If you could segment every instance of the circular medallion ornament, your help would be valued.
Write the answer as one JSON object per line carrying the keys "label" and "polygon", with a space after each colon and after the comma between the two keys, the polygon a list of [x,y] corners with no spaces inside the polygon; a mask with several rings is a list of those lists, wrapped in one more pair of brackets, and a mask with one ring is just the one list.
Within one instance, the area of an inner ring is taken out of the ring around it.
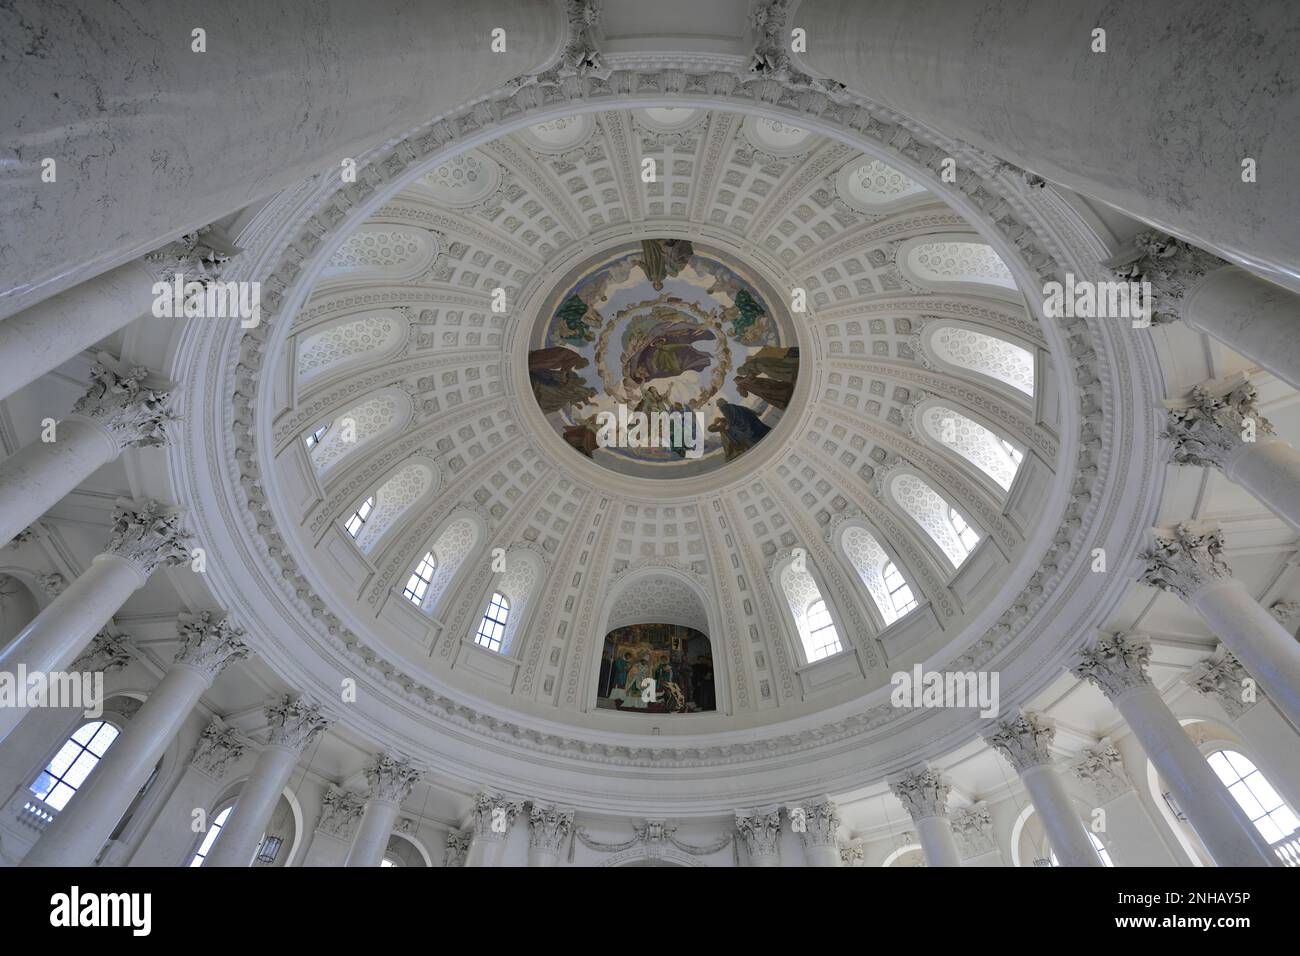
{"label": "circular medallion ornament", "polygon": [[528,360],[529,381],[536,401],[556,432],[577,452],[614,471],[641,476],[673,478],[705,474],[741,457],[771,433],[792,401],[799,369],[799,352],[789,320],[765,285],[724,255],[699,248],[689,240],[655,238],[606,252],[573,272],[551,296],[534,329]]}

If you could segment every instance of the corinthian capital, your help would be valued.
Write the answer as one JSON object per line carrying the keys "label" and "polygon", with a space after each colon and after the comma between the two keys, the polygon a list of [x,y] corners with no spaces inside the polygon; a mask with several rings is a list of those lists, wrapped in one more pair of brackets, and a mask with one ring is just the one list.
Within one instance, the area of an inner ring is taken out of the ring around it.
{"label": "corinthian capital", "polygon": [[1110,742],[1102,742],[1096,746],[1085,750],[1082,757],[1071,766],[1071,771],[1077,779],[1092,786],[1098,799],[1103,802],[1119,795],[1131,789],[1132,785],[1124,768],[1122,756]]}
{"label": "corinthian capital", "polygon": [[1090,681],[1111,700],[1127,691],[1152,684],[1146,670],[1150,655],[1149,641],[1138,635],[1108,635],[1102,634],[1093,646],[1082,651],[1076,664],[1071,667],[1071,672],[1080,679]]}
{"label": "corinthian capital", "polygon": [[1051,747],[1055,734],[1055,725],[1036,714],[1021,711],[1016,717],[999,721],[994,732],[987,737],[988,742],[1008,759],[1019,775],[1033,767],[1051,764]]}
{"label": "corinthian capital", "polygon": [[409,795],[420,774],[407,759],[387,753],[382,753],[376,757],[376,762],[365,770],[365,774],[369,788],[368,796],[370,800],[400,805]]}
{"label": "corinthian capital", "polygon": [[192,765],[209,776],[219,779],[223,776],[228,766],[238,760],[245,751],[245,746],[233,728],[227,727],[214,720],[203,730],[191,760]]}
{"label": "corinthian capital", "polygon": [[1155,541],[1154,547],[1143,552],[1138,557],[1148,564],[1140,579],[1146,584],[1175,593],[1185,601],[1206,585],[1231,578],[1231,571],[1222,556],[1223,544],[1222,532],[1217,527],[1202,523],[1184,522],[1168,529],[1154,529]]}
{"label": "corinthian capital", "polygon": [[736,811],[735,816],[736,828],[750,857],[763,856],[773,856],[777,854],[781,829],[780,812],[778,806],[750,811]]}
{"label": "corinthian capital", "polygon": [[166,512],[156,501],[148,500],[141,504],[119,499],[113,513],[110,539],[105,551],[130,561],[147,577],[161,565],[180,563],[188,558],[187,543],[191,536],[179,527],[180,514]]}
{"label": "corinthian capital", "polygon": [[264,708],[269,722],[269,744],[301,753],[328,725],[329,721],[322,716],[319,705],[287,694]]}
{"label": "corinthian capital", "polygon": [[804,847],[833,846],[838,849],[837,831],[841,820],[836,804],[827,797],[816,801],[803,804],[805,827],[800,834]]}
{"label": "corinthian capital", "polygon": [[177,420],[169,407],[169,392],[148,388],[143,384],[149,373],[145,367],[121,368],[110,356],[100,352],[99,360],[91,368],[91,386],[73,406],[72,414],[92,420],[112,435],[119,448],[164,445],[168,427]]}
{"label": "corinthian capital", "polygon": [[933,817],[945,817],[947,813],[947,800],[952,787],[937,770],[927,769],[911,771],[890,784],[893,793],[905,807],[914,822]]}
{"label": "corinthian capital", "polygon": [[1134,252],[1110,261],[1117,277],[1124,280],[1149,282],[1152,290],[1153,323],[1168,322],[1180,318],[1183,300],[1190,289],[1204,276],[1228,264],[1225,260],[1195,246],[1156,231],[1145,231],[1133,239]]}
{"label": "corinthian capital", "polygon": [[345,841],[350,838],[357,822],[364,811],[364,798],[356,792],[343,790],[330,786],[324,797],[318,830]]}
{"label": "corinthian capital", "polygon": [[228,618],[219,618],[213,612],[205,610],[196,614],[183,613],[178,618],[178,633],[182,643],[175,656],[175,663],[188,665],[202,671],[211,682],[231,661],[246,658],[251,651],[243,641],[244,632]]}
{"label": "corinthian capital", "polygon": [[162,281],[172,281],[178,276],[184,281],[211,282],[218,279],[229,260],[240,251],[213,227],[207,226],[179,238],[145,255],[144,260]]}
{"label": "corinthian capital", "polygon": [[131,641],[128,636],[112,634],[106,626],[95,636],[69,668],[73,671],[97,671],[109,672],[125,667],[134,657],[131,647]]}
{"label": "corinthian capital", "polygon": [[449,831],[446,840],[446,853],[443,866],[448,867],[463,867],[473,838],[473,831],[467,827],[466,829]]}
{"label": "corinthian capital", "polygon": [[950,817],[954,835],[961,857],[965,859],[991,852],[996,848],[993,833],[993,827],[989,808],[982,804],[955,810]]}
{"label": "corinthian capital", "polygon": [[1230,458],[1260,438],[1274,435],[1274,428],[1258,411],[1256,390],[1244,373],[1224,379],[1202,383],[1193,388],[1188,399],[1165,402],[1169,410],[1168,425],[1162,436],[1174,441],[1173,459],[1176,463],[1223,468]]}
{"label": "corinthian capital", "polygon": [[1255,682],[1235,656],[1221,645],[1215,655],[1198,663],[1188,675],[1189,682],[1198,692],[1217,701],[1229,716],[1235,719],[1250,710],[1257,701]]}
{"label": "corinthian capital", "polygon": [[522,801],[497,794],[483,792],[476,795],[474,808],[471,812],[470,824],[476,839],[503,841],[523,808]]}
{"label": "corinthian capital", "polygon": [[572,832],[574,819],[574,811],[553,806],[544,808],[535,804],[529,809],[530,847],[550,853],[558,854]]}

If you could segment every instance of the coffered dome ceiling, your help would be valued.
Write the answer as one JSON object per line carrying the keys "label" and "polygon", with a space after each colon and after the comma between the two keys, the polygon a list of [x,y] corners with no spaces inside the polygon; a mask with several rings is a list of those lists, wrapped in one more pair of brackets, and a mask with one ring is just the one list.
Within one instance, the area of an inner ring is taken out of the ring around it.
{"label": "coffered dome ceiling", "polygon": [[[931,645],[989,598],[1013,561],[1057,467],[1055,422],[1040,415],[1044,341],[997,253],[935,195],[879,160],[793,125],[712,109],[613,110],[537,123],[436,166],[394,197],[337,246],[277,359],[286,388],[275,424],[277,460],[307,533],[294,557],[318,567],[328,605],[348,605],[373,623],[359,639],[422,663],[430,675],[499,699],[540,704],[571,720],[602,719],[622,729],[634,715],[594,714],[591,658],[612,623],[689,622],[713,639],[729,712],[775,719],[859,695],[884,680],[882,645],[891,657]],[[599,414],[701,410],[703,449],[597,440]],[[509,598],[508,640],[489,651],[472,642],[493,591]],[[807,608],[824,600],[842,653],[815,661]],[[402,592],[425,553],[436,570],[418,598]],[[360,510],[364,522],[353,539],[346,524]]]}
{"label": "coffered dome ceiling", "polygon": [[[1100,470],[1100,445],[1083,416],[1101,413],[1093,340],[1081,321],[1072,345],[1026,310],[1020,284],[1061,256],[1060,234],[1039,239],[989,184],[939,196],[939,180],[907,173],[915,164],[781,119],[662,97],[647,105],[548,115],[422,163],[414,146],[397,146],[401,181],[340,230],[329,196],[365,197],[373,190],[315,181],[271,209],[253,239],[290,252],[268,283],[272,304],[292,292],[295,310],[241,337],[233,419],[208,426],[215,446],[230,432],[241,498],[224,519],[231,549],[262,578],[233,600],[274,601],[286,624],[267,653],[328,697],[338,673],[362,675],[366,729],[449,769],[493,749],[644,770],[743,761],[848,739],[906,716],[886,709],[890,674],[922,661],[973,665],[1011,648],[1074,556]],[[717,709],[706,713],[629,713],[596,707],[603,639],[611,629],[652,622],[696,629],[711,640]],[[592,438],[596,413],[624,410],[703,412],[702,455],[678,447],[606,447]],[[500,596],[506,621],[481,634]],[[1073,348],[1066,376],[1053,352]],[[213,377],[231,352],[212,350]],[[968,210],[992,216],[977,229]]]}

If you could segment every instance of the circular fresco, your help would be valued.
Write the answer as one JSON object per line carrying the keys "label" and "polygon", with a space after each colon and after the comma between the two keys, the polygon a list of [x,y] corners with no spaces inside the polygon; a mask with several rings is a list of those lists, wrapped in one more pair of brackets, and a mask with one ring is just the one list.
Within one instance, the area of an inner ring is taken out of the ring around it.
{"label": "circular fresco", "polygon": [[791,402],[797,379],[800,355],[789,321],[774,305],[774,298],[725,257],[682,239],[650,239],[606,253],[576,271],[552,296],[534,334],[527,362],[532,394],[554,429],[576,452],[624,474],[670,478],[703,474],[741,457],[770,434]]}

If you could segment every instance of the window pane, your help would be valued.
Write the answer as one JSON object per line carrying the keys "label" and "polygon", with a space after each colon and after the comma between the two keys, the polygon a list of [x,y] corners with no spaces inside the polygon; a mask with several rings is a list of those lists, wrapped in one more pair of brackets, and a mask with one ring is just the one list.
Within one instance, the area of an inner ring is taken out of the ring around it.
{"label": "window pane", "polygon": [[59,783],[44,801],[57,810],[62,810],[74,795],[75,791],[65,783]]}
{"label": "window pane", "polygon": [[43,771],[32,785],[30,789],[38,798],[45,799],[56,784],[56,778],[46,771]]}
{"label": "window pane", "polygon": [[80,756],[63,776],[64,782],[74,788],[79,788],[99,760],[97,756],[84,750]]}
{"label": "window pane", "polygon": [[118,729],[111,724],[104,723],[95,734],[89,745],[89,750],[97,756],[101,756],[115,740],[119,734]]}

